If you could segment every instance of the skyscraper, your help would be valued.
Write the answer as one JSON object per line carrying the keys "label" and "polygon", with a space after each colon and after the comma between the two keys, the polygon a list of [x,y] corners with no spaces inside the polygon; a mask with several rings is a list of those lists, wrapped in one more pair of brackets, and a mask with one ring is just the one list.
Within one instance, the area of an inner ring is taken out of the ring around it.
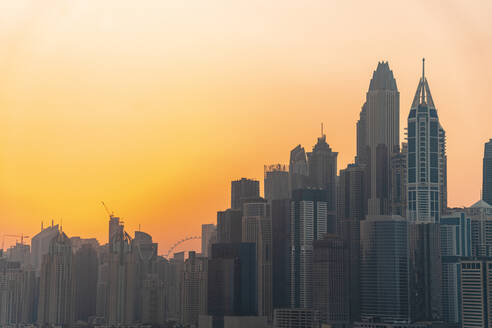
{"label": "skyscraper", "polygon": [[216,225],[212,224],[202,224],[202,231],[201,240],[202,244],[201,247],[201,252],[204,257],[208,257],[211,250],[211,244],[217,240],[217,230]]}
{"label": "skyscraper", "polygon": [[259,181],[243,178],[242,179],[231,182],[231,209],[242,209],[242,205],[244,200],[246,199],[259,197]]}
{"label": "skyscraper", "polygon": [[301,145],[297,145],[290,153],[289,172],[290,181],[290,186],[289,188],[291,192],[294,190],[299,189],[306,188],[308,184],[308,170],[307,159],[306,154],[304,149]]}
{"label": "skyscraper", "polygon": [[270,214],[270,205],[265,202],[256,203],[252,202],[244,204],[242,223],[242,242],[247,243],[254,243],[256,246],[257,272],[258,302],[258,315],[271,318],[273,314],[272,299],[272,222]]}
{"label": "skyscraper", "polygon": [[392,213],[394,215],[399,215],[406,218],[407,200],[407,190],[406,186],[407,182],[407,150],[408,148],[406,142],[402,146],[402,150],[394,154],[391,165],[392,169]]}
{"label": "skyscraper", "polygon": [[451,324],[458,325],[461,320],[461,302],[460,279],[460,262],[462,258],[471,256],[471,220],[461,212],[457,212],[441,217],[440,222],[440,246],[442,261],[442,318],[444,322]]}
{"label": "skyscraper", "polygon": [[207,258],[197,258],[195,252],[189,252],[189,256],[184,265],[184,269],[182,273],[183,277],[182,278],[183,285],[181,290],[182,294],[181,300],[182,304],[181,323],[187,326],[197,326],[198,324],[199,314],[205,314],[206,312],[207,274],[206,276],[207,268]]}
{"label": "skyscraper", "polygon": [[291,258],[290,262],[291,268],[291,285],[290,289],[291,295],[291,306],[298,308],[312,308],[312,293],[313,243],[314,241],[322,238],[327,232],[328,207],[327,194],[327,190],[307,189],[293,190],[291,205]]}
{"label": "skyscraper", "polygon": [[133,322],[135,318],[135,305],[134,305],[136,286],[134,267],[135,265],[132,260],[132,249],[131,245],[132,239],[126,232],[121,231],[114,236],[109,246],[108,267],[108,289],[107,319],[108,324],[120,324]]}
{"label": "skyscraper", "polygon": [[411,322],[410,313],[409,265],[408,221],[399,216],[368,216],[366,220],[361,221],[360,230],[361,242],[360,276],[360,308],[362,320],[370,321],[377,318],[383,322],[390,322],[407,323]]}
{"label": "skyscraper", "polygon": [[264,191],[265,199],[268,201],[279,199],[286,199],[290,197],[289,186],[289,173],[286,169],[285,165],[278,164],[274,165],[264,165]]}
{"label": "skyscraper", "polygon": [[368,164],[370,185],[369,194],[368,213],[374,215],[389,214],[391,205],[390,201],[391,193],[391,159],[399,145],[399,93],[393,73],[389,67],[388,62],[380,62],[373,74],[366,97],[366,101],[362,108],[361,117],[357,125],[358,135],[358,160]]}
{"label": "skyscraper", "polygon": [[336,233],[336,188],[337,166],[337,159],[338,153],[332,151],[332,150],[326,141],[326,135],[323,134],[319,137],[316,144],[311,152],[307,154],[308,158],[308,167],[310,188],[322,189],[327,191],[327,228],[327,232],[332,233]]}
{"label": "skyscraper", "polygon": [[492,206],[492,139],[490,139],[489,142],[485,143],[484,151],[483,166],[483,200]]}
{"label": "skyscraper", "polygon": [[492,256],[492,206],[487,203],[483,200],[480,200],[468,208],[463,209],[465,212],[471,219],[472,241],[471,239],[472,256],[482,257],[485,256]]}
{"label": "skyscraper", "polygon": [[96,315],[97,288],[98,270],[98,261],[97,252],[91,244],[84,244],[74,253],[75,285],[75,302],[76,306],[75,313],[75,320],[80,320],[87,323],[90,317]]}
{"label": "skyscraper", "polygon": [[319,312],[322,323],[333,324],[348,324],[350,319],[349,295],[349,255],[346,241],[333,234],[327,234],[324,238],[313,242],[313,308]]}
{"label": "skyscraper", "polygon": [[290,306],[290,254],[291,224],[290,225],[291,214],[290,207],[291,203],[290,199],[272,200],[271,205],[272,231],[272,274],[273,278],[272,295],[273,308],[286,308]]}
{"label": "skyscraper", "polygon": [[31,240],[31,263],[38,275],[41,269],[41,265],[42,261],[44,255],[48,253],[51,239],[58,235],[58,231],[59,229],[58,225],[52,225],[44,229],[42,225],[41,232],[35,235]]}
{"label": "skyscraper", "polygon": [[443,163],[445,163],[445,144],[444,130],[439,122],[438,114],[431,95],[423,66],[422,75],[415,95],[412,104],[408,118],[408,145],[407,160],[408,164],[407,185],[408,194],[407,199],[407,218],[412,221],[423,222],[438,222],[443,202],[441,195],[444,187],[444,180]]}
{"label": "skyscraper", "polygon": [[69,325],[73,322],[74,316],[74,274],[73,257],[71,245],[69,238],[62,231],[58,231],[56,236],[50,240],[49,249],[48,253],[43,256],[40,278],[40,284],[38,310],[38,324],[43,326],[48,325]]}
{"label": "skyscraper", "polygon": [[488,258],[470,258],[462,260],[460,264],[461,274],[461,282],[460,286],[462,314],[461,320],[463,328],[487,327],[491,327],[492,323],[492,307],[490,306],[492,301],[492,286],[490,282],[492,278],[492,261]]}
{"label": "skyscraper", "polygon": [[363,220],[367,211],[367,193],[366,168],[365,164],[349,164],[346,169],[340,170],[339,185],[339,189],[337,203],[338,207],[337,214],[338,221],[342,221],[346,219],[350,219]]}
{"label": "skyscraper", "polygon": [[242,238],[242,209],[229,209],[217,212],[217,240],[219,243],[232,242],[241,242]]}
{"label": "skyscraper", "polygon": [[10,261],[5,258],[0,258],[0,326],[7,326],[11,324],[21,323],[22,305],[21,292],[22,277],[21,262]]}
{"label": "skyscraper", "polygon": [[410,308],[410,317],[412,322],[435,321],[440,321],[442,313],[441,304],[441,291],[442,269],[439,238],[440,240],[440,227],[438,223],[419,223],[409,222],[408,227],[409,256]]}
{"label": "skyscraper", "polygon": [[217,243],[212,245],[212,256],[209,261],[208,270],[208,315],[221,317],[226,316],[257,316],[257,301],[256,248],[254,243]]}

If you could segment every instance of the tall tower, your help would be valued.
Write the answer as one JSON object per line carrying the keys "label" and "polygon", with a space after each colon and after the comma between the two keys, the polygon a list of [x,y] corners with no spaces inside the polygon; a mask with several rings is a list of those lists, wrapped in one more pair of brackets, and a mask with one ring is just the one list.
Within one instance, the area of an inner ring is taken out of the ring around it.
{"label": "tall tower", "polygon": [[48,252],[43,258],[41,267],[38,310],[38,324],[42,326],[49,325],[59,325],[68,326],[73,322],[74,312],[74,273],[72,249],[70,240],[63,231],[58,231],[56,236],[51,239]]}
{"label": "tall tower", "polygon": [[231,182],[231,209],[242,209],[242,205],[245,199],[255,198],[259,197],[259,181],[243,178],[242,179]]}
{"label": "tall tower", "polygon": [[373,74],[366,97],[366,102],[362,108],[361,119],[358,123],[358,161],[366,162],[369,167],[369,176],[370,186],[369,190],[368,213],[372,215],[380,215],[389,214],[391,205],[390,200],[391,196],[391,159],[398,148],[400,140],[399,131],[399,93],[393,73],[389,67],[388,62],[380,62]]}
{"label": "tall tower", "polygon": [[328,223],[327,232],[332,233],[336,233],[336,187],[337,165],[337,160],[338,152],[333,152],[326,140],[326,135],[322,132],[321,137],[319,137],[316,144],[313,148],[313,151],[308,153],[308,169],[310,186],[317,189],[322,189],[327,191],[327,195]]}
{"label": "tall tower", "polygon": [[408,144],[407,161],[408,165],[407,182],[407,218],[412,221],[423,222],[438,222],[442,205],[441,192],[445,192],[444,188],[445,182],[444,166],[445,160],[445,145],[444,130],[441,126],[425,75],[424,60],[422,73],[408,118]]}
{"label": "tall tower", "polygon": [[492,206],[492,139],[490,139],[489,142],[485,143],[484,155],[483,164],[483,200]]}
{"label": "tall tower", "polygon": [[322,189],[300,189],[293,191],[291,203],[291,249],[290,254],[291,278],[290,280],[291,306],[298,308],[311,308],[313,304],[312,293],[313,295],[312,275],[313,265],[313,242],[322,238],[327,232],[328,208],[327,195],[327,191]]}

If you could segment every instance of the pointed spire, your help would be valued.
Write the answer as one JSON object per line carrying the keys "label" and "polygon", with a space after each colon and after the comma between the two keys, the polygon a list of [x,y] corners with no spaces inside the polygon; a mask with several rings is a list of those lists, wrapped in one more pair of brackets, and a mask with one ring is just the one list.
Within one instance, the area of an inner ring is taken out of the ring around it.
{"label": "pointed spire", "polygon": [[425,77],[425,58],[423,58],[422,61],[422,76],[419,82],[412,104],[412,108],[415,108],[422,104],[426,104],[430,107],[435,108],[433,101],[428,84],[428,83]]}
{"label": "pointed spire", "polygon": [[425,77],[425,58],[422,58],[422,79],[426,78]]}

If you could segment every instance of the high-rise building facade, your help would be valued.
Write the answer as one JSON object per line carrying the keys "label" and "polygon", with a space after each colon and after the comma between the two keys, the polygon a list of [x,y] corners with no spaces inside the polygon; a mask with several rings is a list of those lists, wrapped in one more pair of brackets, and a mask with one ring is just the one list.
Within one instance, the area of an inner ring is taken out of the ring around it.
{"label": "high-rise building facade", "polygon": [[217,212],[217,242],[221,243],[230,242],[235,242],[233,243],[241,242],[242,238],[242,209],[229,209]]}
{"label": "high-rise building facade", "polygon": [[286,308],[290,306],[290,252],[291,226],[290,222],[291,214],[290,206],[292,201],[290,199],[274,200],[270,202],[272,225],[272,278],[272,306],[274,309],[279,308]]}
{"label": "high-rise building facade", "polygon": [[410,315],[409,262],[408,222],[400,216],[368,216],[366,220],[361,221],[360,230],[361,255],[360,264],[360,304],[361,320],[366,321],[377,319],[383,322],[409,323],[411,319]]}
{"label": "high-rise building facade", "polygon": [[23,301],[21,293],[22,275],[21,262],[11,261],[6,258],[0,258],[0,326],[14,325],[18,323],[22,323],[21,319],[22,311],[22,303]]}
{"label": "high-rise building facade", "polygon": [[346,241],[335,235],[327,234],[324,238],[313,242],[313,306],[315,310],[319,312],[322,323],[331,324],[348,324],[350,320],[350,310],[349,303],[350,299],[349,288],[349,255]]}
{"label": "high-rise building facade", "polygon": [[270,214],[270,204],[265,202],[258,203],[252,202],[244,204],[242,223],[242,242],[247,243],[254,243],[256,246],[257,272],[257,277],[258,315],[271,318],[273,314],[272,295],[272,220]]}
{"label": "high-rise building facade", "polygon": [[408,118],[408,141],[407,164],[408,168],[407,179],[407,218],[412,221],[423,222],[438,222],[444,200],[441,196],[441,191],[445,192],[444,188],[445,180],[444,164],[446,160],[445,153],[445,139],[444,130],[440,124],[436,108],[433,101],[423,67],[423,71],[412,104]]}
{"label": "high-rise building facade", "polygon": [[75,272],[73,262],[73,255],[70,241],[64,232],[58,230],[57,235],[50,240],[48,253],[43,256],[40,275],[38,313],[37,319],[39,326],[52,325],[69,326],[74,321],[74,276]]}
{"label": "high-rise building facade", "polygon": [[259,197],[259,181],[243,178],[242,179],[231,182],[231,209],[242,209],[242,205],[244,200],[246,199]]}
{"label": "high-rise building facade", "polygon": [[337,209],[338,230],[340,227],[340,221],[347,219],[363,220],[367,212],[367,197],[366,164],[349,164],[346,169],[340,170],[340,173],[338,186]]}
{"label": "high-rise building facade", "polygon": [[484,151],[483,166],[483,188],[482,186],[483,194],[483,200],[492,206],[492,139],[490,139],[489,142],[485,143]]}
{"label": "high-rise building facade", "polygon": [[217,243],[212,245],[212,256],[208,263],[208,278],[207,291],[208,315],[221,317],[226,316],[255,316],[258,314],[257,295],[257,271],[256,248],[255,243]]}
{"label": "high-rise building facade", "polygon": [[199,315],[207,313],[207,262],[207,258],[197,258],[195,252],[189,252],[188,260],[185,260],[182,281],[183,281],[181,303],[182,301],[181,323],[186,326],[197,326],[198,324]]}
{"label": "high-rise building facade", "polygon": [[274,313],[274,317],[273,328],[320,328],[320,322],[319,313],[313,309],[299,308],[284,308],[282,309],[276,309]]}
{"label": "high-rise building facade", "polygon": [[75,320],[78,321],[89,322],[89,317],[96,316],[97,289],[98,271],[98,256],[95,248],[89,243],[81,245],[74,255],[75,285],[75,303],[76,307],[75,312]]}
{"label": "high-rise building facade", "polygon": [[392,174],[391,178],[392,184],[392,196],[391,200],[392,204],[392,208],[391,211],[393,215],[399,215],[406,218],[407,200],[407,190],[406,186],[407,180],[407,149],[408,151],[407,143],[403,143],[401,151],[398,152],[393,155],[391,166],[392,170]]}
{"label": "high-rise building facade", "polygon": [[131,252],[133,247],[131,245],[132,239],[125,231],[121,231],[113,237],[112,241],[109,245],[108,268],[108,280],[107,291],[108,295],[107,300],[108,300],[106,312],[107,315],[106,320],[108,324],[115,325],[119,324],[130,323],[135,320],[135,306],[134,301],[136,298],[136,281],[135,264],[133,261]]}
{"label": "high-rise building facade", "polygon": [[358,134],[357,138],[358,142],[357,146],[358,150],[357,159],[367,164],[369,170],[368,174],[369,190],[368,213],[374,215],[389,214],[391,210],[391,160],[400,143],[399,128],[399,93],[394,76],[387,62],[380,62],[373,74],[366,97],[366,101],[362,108],[361,117],[357,126]]}
{"label": "high-rise building facade", "polygon": [[492,261],[488,258],[469,258],[461,261],[460,266],[461,272],[460,276],[461,310],[462,315],[461,320],[462,328],[492,327],[492,276]]}
{"label": "high-rise building facade", "polygon": [[208,257],[211,250],[211,244],[216,241],[217,241],[217,229],[216,225],[212,224],[202,224],[201,246],[201,253],[204,257]]}
{"label": "high-rise building facade", "polygon": [[53,224],[46,228],[41,227],[41,232],[35,235],[31,240],[31,263],[38,274],[38,276],[41,269],[41,265],[42,261],[44,255],[48,253],[51,241],[54,237],[58,235],[59,229],[58,225],[53,225]]}
{"label": "high-rise building facade", "polygon": [[411,322],[436,321],[440,321],[442,313],[441,304],[441,289],[442,269],[440,249],[440,225],[437,223],[419,223],[409,222],[408,227],[409,259],[409,268],[410,314]]}
{"label": "high-rise building facade", "polygon": [[307,159],[306,155],[305,150],[301,145],[297,145],[290,153],[289,172],[289,189],[292,193],[293,190],[306,188],[308,185],[308,168]]}
{"label": "high-rise building facade", "polygon": [[289,173],[287,170],[285,165],[279,164],[273,165],[264,165],[264,190],[265,200],[270,201],[280,199],[286,199],[290,197],[289,182]]}
{"label": "high-rise building facade", "polygon": [[457,212],[440,217],[440,246],[442,261],[442,320],[448,324],[459,325],[461,321],[461,302],[460,279],[460,262],[462,258],[471,256],[471,220],[462,212]]}
{"label": "high-rise building facade", "polygon": [[326,141],[326,135],[322,134],[318,139],[316,144],[311,152],[307,154],[308,160],[309,183],[311,188],[327,190],[327,198],[327,232],[332,233],[336,233],[336,188],[337,166],[337,159],[338,153],[333,151]]}
{"label": "high-rise building facade", "polygon": [[487,256],[492,256],[492,206],[481,199],[470,207],[464,209],[465,214],[471,218],[471,235],[472,233],[471,248],[472,256],[480,257]]}
{"label": "high-rise building facade", "polygon": [[290,252],[291,256],[290,262],[291,268],[290,290],[291,294],[291,306],[298,308],[311,308],[313,299],[312,271],[313,261],[313,242],[323,237],[327,232],[328,208],[327,191],[319,189],[300,189],[293,191],[291,206],[291,248]]}

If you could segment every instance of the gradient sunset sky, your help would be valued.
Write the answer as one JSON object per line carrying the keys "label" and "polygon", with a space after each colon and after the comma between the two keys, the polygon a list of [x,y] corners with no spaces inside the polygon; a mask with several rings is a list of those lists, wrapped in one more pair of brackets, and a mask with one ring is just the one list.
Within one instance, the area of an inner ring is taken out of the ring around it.
{"label": "gradient sunset sky", "polygon": [[[320,133],[320,122],[324,123],[328,144],[339,153],[339,170],[352,161],[355,153],[355,126],[374,69],[381,60],[389,61],[400,91],[401,140],[412,98],[420,78],[422,57],[426,57],[426,73],[441,122],[447,133],[449,206],[469,206],[480,198],[483,146],[492,136],[492,1],[289,1],[277,1],[53,0],[5,0],[0,2],[0,234],[34,234],[40,231],[41,221],[61,223],[68,236],[97,237],[102,244],[107,241],[107,216],[99,201],[104,200],[125,222],[126,228],[132,235],[139,225],[158,242],[160,255],[179,238],[200,234],[202,223],[216,223],[216,211],[226,209],[230,203],[230,180],[245,177],[263,180],[263,164],[288,163],[289,151],[299,143],[310,151]],[[199,246],[198,242],[185,245],[181,250]]]}

